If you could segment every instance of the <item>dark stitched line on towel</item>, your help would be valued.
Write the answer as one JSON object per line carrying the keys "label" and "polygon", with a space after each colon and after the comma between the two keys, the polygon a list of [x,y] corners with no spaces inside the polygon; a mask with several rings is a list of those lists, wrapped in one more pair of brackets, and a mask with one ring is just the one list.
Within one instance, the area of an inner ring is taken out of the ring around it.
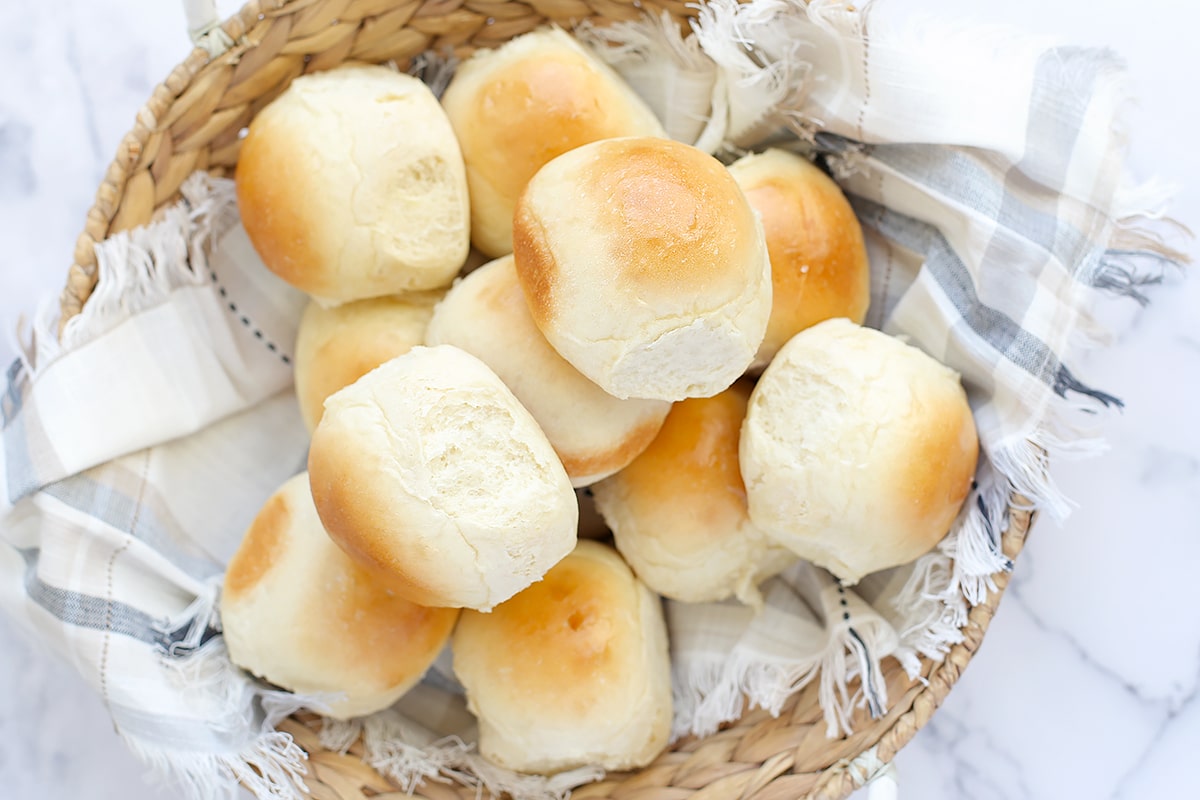
{"label": "dark stitched line on towel", "polygon": [[268,350],[277,355],[284,364],[291,364],[291,357],[283,352],[274,342],[267,338],[263,331],[256,326],[248,317],[239,312],[237,304],[228,298],[227,290],[220,282],[215,272],[210,267],[209,272],[211,280],[218,290],[220,296],[227,304],[228,309],[241,323],[245,327],[252,332],[255,338],[263,342]]}
{"label": "dark stitched line on towel", "polygon": [[124,603],[64,589],[47,584],[36,574],[39,552],[35,547],[18,550],[26,563],[24,583],[29,599],[55,618],[71,626],[95,630],[107,631],[151,644],[158,644],[163,636],[155,630],[155,620],[148,614]]}

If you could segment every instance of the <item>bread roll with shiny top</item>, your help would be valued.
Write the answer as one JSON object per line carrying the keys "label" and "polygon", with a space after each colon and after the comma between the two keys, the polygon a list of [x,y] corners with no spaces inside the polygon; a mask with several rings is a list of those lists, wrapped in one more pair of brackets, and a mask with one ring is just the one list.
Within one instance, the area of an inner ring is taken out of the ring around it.
{"label": "bread roll with shiny top", "polygon": [[753,393],[742,431],[740,457],[752,522],[780,544],[851,584],[868,574],[912,561],[932,548],[946,535],[972,485],[979,443],[971,411],[957,374],[921,351],[878,331],[835,318],[803,331],[785,345],[764,372]]}
{"label": "bread roll with shiny top", "polygon": [[623,468],[653,440],[671,405],[659,400],[622,400],[612,396],[577,371],[551,347],[532,320],[510,255],[491,262],[457,283],[437,307],[425,337],[430,345],[451,344],[473,354],[493,369],[536,420],[560,458],[574,487],[586,486]]}
{"label": "bread roll with shiny top", "polygon": [[296,78],[278,98],[257,113],[241,146],[236,176],[239,211],[247,234],[266,266],[286,281],[326,305],[448,285],[466,258],[469,244],[469,206],[464,163],[452,129],[437,99],[420,80],[381,66],[349,65]]}
{"label": "bread roll with shiny top", "polygon": [[752,367],[760,370],[793,335],[823,320],[842,317],[861,325],[870,301],[868,260],[861,226],[844,194],[831,178],[803,157],[774,148],[761,154],[748,155],[728,167],[752,207],[761,215],[772,271],[773,305],[765,337]]}
{"label": "bread roll with shiny top", "polygon": [[752,386],[741,380],[713,398],[690,398],[674,405],[656,439],[626,469],[592,487],[596,503],[613,532],[616,547],[641,580],[657,593],[684,602],[712,602],[735,596],[748,604],[761,605],[758,583],[788,567],[796,559],[787,550],[768,541],[749,521],[745,490],[739,467],[738,450],[740,432]]}
{"label": "bread roll with shiny top", "polygon": [[422,605],[489,609],[537,580],[572,549],[576,540],[578,504],[563,467],[538,425],[495,374],[479,360],[452,346],[417,347],[377,368],[329,398],[309,450],[309,471],[314,501],[323,524],[336,543],[359,562],[386,576],[396,593]]}
{"label": "bread roll with shiny top", "polygon": [[584,540],[539,582],[487,614],[465,612],[453,638],[454,670],[467,692],[468,707],[479,717],[479,751],[492,763],[518,771],[548,774],[594,763],[612,770],[639,768],[653,760],[669,741],[672,701],[667,635],[659,598],[647,589],[609,546]]}
{"label": "bread roll with shiny top", "polygon": [[231,660],[242,668],[288,690],[307,695],[324,695],[329,704],[328,715],[341,719],[365,715],[389,707],[418,682],[446,644],[460,612],[454,609],[420,607],[400,597],[345,555],[328,537],[314,509],[307,473],[288,480],[263,506],[227,567],[221,601],[222,625]]}
{"label": "bread roll with shiny top", "polygon": [[514,38],[497,49],[480,51],[460,66],[441,100],[462,147],[470,190],[472,239],[476,247],[494,257],[512,252],[512,221],[516,198],[539,168],[555,157],[582,144],[613,137],[641,135],[665,137],[662,126],[648,107],[613,70],[566,32],[556,28],[546,28]]}
{"label": "bread roll with shiny top", "polygon": [[441,292],[421,292],[397,296],[359,301],[332,308],[324,308],[314,302],[309,304],[300,321],[294,355],[294,382],[302,417],[311,434],[320,419],[326,398],[381,364],[424,342],[425,331]]}
{"label": "bread roll with shiny top", "polygon": [[579,371],[613,395],[676,401],[692,396],[710,396],[730,386],[751,363],[765,331],[771,303],[770,267],[760,221],[723,165],[702,151],[681,143],[649,138],[624,138],[587,144],[556,158],[536,173],[519,200],[514,220],[514,252],[517,270],[534,320],[552,346]]}

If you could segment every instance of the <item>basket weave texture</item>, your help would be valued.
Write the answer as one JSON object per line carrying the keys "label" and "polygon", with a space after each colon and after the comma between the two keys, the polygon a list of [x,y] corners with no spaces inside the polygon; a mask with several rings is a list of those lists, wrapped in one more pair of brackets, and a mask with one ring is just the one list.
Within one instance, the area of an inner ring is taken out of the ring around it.
{"label": "basket weave texture", "polygon": [[[251,2],[221,27],[235,45],[215,58],[197,47],[155,90],[120,145],[88,213],[61,298],[62,323],[79,313],[95,288],[97,272],[94,246],[111,234],[150,222],[158,210],[176,201],[182,181],[197,169],[228,177],[237,163],[241,130],[297,76],[352,61],[406,63],[424,50],[452,50],[461,58],[477,48],[493,47],[551,21],[569,28],[582,21],[625,20],[666,11],[682,23],[697,11],[675,0],[260,0]],[[815,682],[789,699],[778,719],[756,709],[709,737],[683,739],[640,772],[616,774],[573,791],[575,800],[807,800],[844,798],[872,777],[850,762],[873,746],[879,762],[888,763],[933,715],[978,649],[1009,578],[999,574],[994,592],[970,611],[963,639],[940,663],[922,660],[921,680],[910,680],[894,659],[884,660],[884,671],[891,708],[884,717],[872,721],[861,709],[853,720],[853,735],[828,740]],[[362,761],[361,741],[343,755],[323,749],[318,740],[320,717],[300,713],[281,724],[309,754],[308,794],[315,800],[384,800],[413,796],[430,800],[474,800],[475,789],[428,781],[406,795]],[[1016,558],[1034,516],[1014,497],[1002,542],[1005,555]]]}

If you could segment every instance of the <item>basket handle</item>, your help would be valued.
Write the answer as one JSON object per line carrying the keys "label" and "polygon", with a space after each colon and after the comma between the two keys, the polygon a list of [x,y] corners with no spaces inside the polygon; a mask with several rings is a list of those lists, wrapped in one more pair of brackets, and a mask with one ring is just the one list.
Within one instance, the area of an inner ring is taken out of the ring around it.
{"label": "basket handle", "polygon": [[897,777],[897,771],[893,763],[889,762],[869,781],[866,787],[866,800],[899,800],[899,789]]}
{"label": "basket handle", "polygon": [[221,29],[216,0],[183,0],[184,11],[187,22],[189,36],[194,44],[207,52],[210,58],[216,58],[228,50],[235,42]]}

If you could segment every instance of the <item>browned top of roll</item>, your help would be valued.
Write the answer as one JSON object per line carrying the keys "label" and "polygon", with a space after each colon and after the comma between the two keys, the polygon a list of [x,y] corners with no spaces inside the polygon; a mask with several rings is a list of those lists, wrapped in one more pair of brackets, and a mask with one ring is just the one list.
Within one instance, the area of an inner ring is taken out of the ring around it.
{"label": "browned top of roll", "polygon": [[[457,610],[421,607],[394,594],[383,582],[342,554],[330,540],[321,559],[312,562],[313,571],[306,576],[319,591],[309,591],[288,617],[306,623],[292,626],[291,634],[302,639],[299,647],[317,660],[336,642],[336,660],[349,682],[376,684],[380,689],[393,686],[414,676],[419,677],[449,635],[457,616]],[[222,602],[233,607],[262,585],[274,566],[285,566],[291,527],[307,523],[294,517],[297,513],[286,495],[276,494],[268,501],[246,533],[244,541],[228,565]],[[331,632],[353,631],[353,635],[337,635],[331,640]]]}
{"label": "browned top of roll", "polygon": [[495,71],[478,96],[474,124],[479,126],[479,133],[490,137],[489,146],[472,152],[471,168],[485,174],[498,193],[515,198],[540,167],[555,157],[584,143],[629,134],[628,123],[612,113],[597,96],[597,89],[605,93],[595,69],[581,54],[565,49],[540,53],[538,58],[511,62]]}
{"label": "browned top of roll", "polygon": [[749,522],[747,496],[739,464],[739,439],[752,387],[748,381],[741,381],[711,398],[691,398],[675,403],[657,437],[627,468],[593,487],[596,503],[614,533],[616,546],[641,580],[659,594],[686,602],[713,602],[735,595],[747,603],[760,604],[757,584],[793,563],[787,551],[773,545]]}
{"label": "browned top of roll", "polygon": [[398,296],[359,301],[325,309],[316,303],[310,303],[301,318],[294,355],[295,386],[302,416],[311,433],[322,416],[325,399],[387,361],[423,343],[425,331],[441,292],[421,292]]}
{"label": "browned top of roll", "polygon": [[467,690],[468,703],[480,721],[480,751],[495,763],[522,771],[553,772],[593,763],[613,770],[646,765],[667,744],[672,708],[667,637],[660,599],[641,584],[613,549],[585,539],[539,581],[488,614],[465,612],[453,638],[455,672]]}
{"label": "browned top of roll", "polygon": [[706,310],[705,300],[711,296],[736,297],[753,278],[745,264],[757,265],[750,253],[756,250],[758,230],[750,207],[723,165],[708,154],[679,142],[642,138],[606,140],[581,147],[542,170],[519,201],[514,224],[514,252],[532,314],[541,326],[553,319],[563,296],[570,296],[574,280],[562,271],[562,255],[574,255],[574,247],[553,247],[547,239],[547,229],[558,238],[570,233],[573,223],[586,219],[578,249],[598,247],[579,268],[573,262],[567,269],[583,268],[596,259],[613,266],[607,277],[616,290],[680,312]]}
{"label": "browned top of roll", "polygon": [[466,163],[471,195],[473,243],[493,257],[511,252],[512,211],[517,197],[540,167],[554,158],[585,143],[613,137],[637,135],[665,136],[661,125],[643,101],[611,69],[567,33],[558,29],[543,29],[515,38],[493,51],[481,51],[460,66],[442,101],[460,142]]}
{"label": "browned top of roll", "polygon": [[747,156],[730,166],[730,172],[741,186],[750,204],[761,216],[772,269],[773,303],[767,331],[754,366],[763,367],[792,335],[824,320],[843,316],[861,325],[869,305],[869,266],[861,226],[844,194],[832,179],[805,158],[784,151],[770,150],[762,154]]}
{"label": "browned top of roll", "polygon": [[420,678],[447,641],[458,615],[457,610],[423,607],[397,596],[388,586],[343,553],[326,534],[317,515],[308,486],[308,475],[303,473],[287,481],[261,508],[228,566],[222,595],[222,620],[232,659],[240,666],[275,683],[300,693],[328,693],[342,696],[331,702],[331,713],[338,717],[354,716],[387,707]]}
{"label": "browned top of roll", "polygon": [[624,493],[628,511],[645,520],[659,519],[658,525],[648,525],[669,536],[685,537],[697,549],[703,548],[706,539],[734,535],[747,518],[747,500],[738,460],[738,441],[752,386],[743,380],[712,398],[690,398],[674,404],[663,426],[649,448],[612,480],[635,490]]}

